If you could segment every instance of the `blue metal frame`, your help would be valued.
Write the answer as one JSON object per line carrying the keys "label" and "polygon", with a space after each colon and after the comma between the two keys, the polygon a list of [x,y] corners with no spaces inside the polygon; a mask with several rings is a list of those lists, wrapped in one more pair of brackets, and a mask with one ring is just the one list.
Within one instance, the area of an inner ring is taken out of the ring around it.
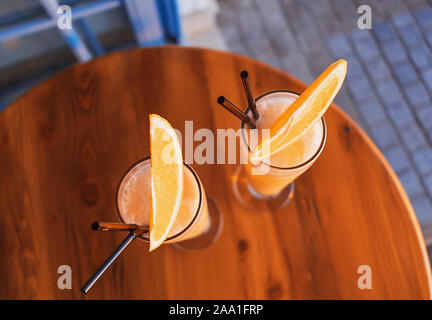
{"label": "blue metal frame", "polygon": [[154,0],[124,0],[125,7],[127,11],[137,42],[139,46],[151,46],[160,45],[165,43],[165,38],[162,24],[158,18],[158,7]]}
{"label": "blue metal frame", "polygon": [[[83,62],[91,60],[93,57],[90,51],[87,47],[85,43],[77,32],[73,29],[59,29],[61,34],[78,60],[78,61]],[[59,3],[55,0],[39,0],[44,9],[54,22],[56,22],[58,17],[57,10],[59,7]]]}
{"label": "blue metal frame", "polygon": [[158,7],[159,15],[161,20],[164,27],[165,38],[168,39],[177,44],[183,44],[183,36],[179,14],[177,2],[176,0],[155,0]]}
{"label": "blue metal frame", "polygon": [[[56,26],[56,21],[49,18],[40,18],[27,22],[19,23],[19,24],[0,30],[0,42],[2,42],[15,38],[31,34],[51,28]],[[122,0],[101,0],[74,7],[73,10],[72,19],[74,20],[84,18],[88,16],[92,15],[117,8],[122,6]]]}
{"label": "blue metal frame", "polygon": [[85,38],[88,42],[94,53],[98,56],[104,55],[105,51],[101,44],[100,44],[99,40],[96,35],[92,32],[90,27],[86,21],[85,22],[85,18],[83,18],[77,20],[77,24],[78,24]]}
{"label": "blue metal frame", "polygon": [[[72,7],[72,22],[78,27],[71,30],[59,30],[76,57],[80,61],[88,61],[95,55],[102,55],[106,52],[86,21],[86,17],[124,6],[128,15],[139,46],[150,46],[161,45],[167,42],[180,43],[182,36],[176,0],[97,0],[83,4],[80,0],[61,1]],[[9,40],[57,27],[58,16],[57,11],[59,4],[57,0],[39,0],[42,6],[32,6],[24,14],[20,12],[13,12],[1,17],[0,26],[0,43]],[[14,86],[8,93],[17,92],[23,92],[40,80],[32,80],[30,83],[26,81]],[[0,111],[8,105],[11,94],[4,94],[0,93]],[[44,11],[48,13],[48,17],[41,17]],[[129,44],[123,48],[133,47],[136,45]]]}
{"label": "blue metal frame", "polygon": [[[86,17],[124,6],[128,15],[139,46],[154,46],[169,43],[183,44],[183,35],[176,0],[96,0],[84,3],[80,0],[65,0],[61,2],[72,7],[72,20],[78,27],[79,33],[75,30],[60,30],[63,37],[79,61],[87,61],[95,55],[102,55],[106,52],[85,20]],[[59,4],[57,0],[39,0],[42,6],[33,6],[24,12],[12,12],[1,17],[0,26],[0,43],[12,39],[57,27],[57,21],[58,17],[57,10]],[[25,83],[13,87],[19,91],[23,91],[32,84]],[[3,102],[4,94],[0,98],[0,111],[8,104]],[[49,17],[41,17],[44,11],[48,12]],[[121,48],[128,48],[136,46],[129,44]]]}
{"label": "blue metal frame", "polygon": [[124,0],[125,6],[128,14],[139,46],[147,46],[160,45],[169,42],[180,44],[183,40],[181,25],[178,11],[177,0]]}
{"label": "blue metal frame", "polygon": [[[167,42],[175,43],[179,44],[183,43],[183,35],[176,0],[101,0],[79,5],[73,8],[72,20],[78,23],[85,38],[96,55],[101,55],[105,53],[103,48],[83,18],[99,13],[121,7],[123,4],[128,14],[136,39],[139,46],[150,46],[161,45]],[[51,28],[56,27],[57,14],[56,9],[59,5],[57,0],[39,0],[50,16],[47,18],[38,18],[27,22],[19,23],[10,27],[0,30],[0,42],[2,42],[41,31]],[[81,39],[80,35],[73,30],[61,30],[63,36],[68,44],[74,52],[79,61],[86,61],[92,58],[92,54],[86,46],[85,41]]]}

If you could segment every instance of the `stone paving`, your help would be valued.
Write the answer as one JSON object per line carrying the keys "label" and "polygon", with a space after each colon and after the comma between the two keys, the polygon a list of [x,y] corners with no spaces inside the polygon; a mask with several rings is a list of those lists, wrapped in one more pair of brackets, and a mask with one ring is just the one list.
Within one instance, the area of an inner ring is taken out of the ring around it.
{"label": "stone paving", "polygon": [[[218,25],[230,50],[260,60],[283,70],[309,83],[333,61],[343,57],[350,63],[347,80],[336,101],[351,117],[365,129],[387,158],[407,191],[417,215],[427,242],[432,244],[432,31],[432,0],[382,0],[378,1],[336,0],[218,0],[221,10],[218,19]],[[357,9],[362,3],[372,7],[373,30],[361,30],[357,28]]]}

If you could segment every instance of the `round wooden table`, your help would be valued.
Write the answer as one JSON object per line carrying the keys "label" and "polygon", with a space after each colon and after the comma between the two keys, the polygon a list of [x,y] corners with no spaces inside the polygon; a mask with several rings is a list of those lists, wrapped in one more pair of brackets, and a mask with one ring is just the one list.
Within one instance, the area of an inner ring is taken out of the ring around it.
{"label": "round wooden table", "polygon": [[[239,121],[216,104],[217,97],[222,94],[243,107],[246,103],[239,72],[244,69],[249,71],[256,95],[275,89],[304,90],[305,84],[282,72],[259,62],[238,55],[210,50],[178,47],[157,47],[115,53],[72,68],[55,76],[32,89],[0,114],[0,299],[23,299],[208,299],[431,299],[431,273],[424,242],[412,207],[396,176],[380,152],[362,130],[335,105],[326,114],[328,134],[325,150],[310,170],[297,180],[295,197],[289,205],[274,212],[251,213],[240,205],[232,192],[231,181],[236,165],[192,165],[199,174],[208,194],[216,200],[224,215],[225,223],[220,238],[207,249],[187,252],[165,245],[150,254],[146,243],[135,240],[85,296],[79,289],[121,241],[126,234],[90,231],[92,221],[116,221],[114,196],[117,185],[125,170],[133,163],[149,154],[149,113],[159,113],[184,133],[186,120],[193,120],[193,129],[239,128]],[[58,267],[66,264],[72,269],[72,289],[58,289]],[[359,267],[363,265],[370,266],[372,289],[358,288]]]}

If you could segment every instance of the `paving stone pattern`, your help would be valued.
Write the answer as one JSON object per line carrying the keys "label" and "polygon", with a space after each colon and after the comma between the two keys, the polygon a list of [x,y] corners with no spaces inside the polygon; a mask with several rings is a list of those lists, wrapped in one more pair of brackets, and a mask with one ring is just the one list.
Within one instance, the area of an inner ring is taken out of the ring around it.
{"label": "paving stone pattern", "polygon": [[[364,128],[384,154],[399,177],[410,198],[428,243],[432,243],[432,57],[432,0],[382,0],[378,1],[334,0],[218,0],[221,10],[218,19],[218,25],[230,50],[262,61],[281,69],[309,83],[333,61],[343,57],[350,63],[347,80],[336,101],[352,118]],[[357,28],[357,9],[362,3],[372,7],[373,26],[371,30],[361,30]]]}

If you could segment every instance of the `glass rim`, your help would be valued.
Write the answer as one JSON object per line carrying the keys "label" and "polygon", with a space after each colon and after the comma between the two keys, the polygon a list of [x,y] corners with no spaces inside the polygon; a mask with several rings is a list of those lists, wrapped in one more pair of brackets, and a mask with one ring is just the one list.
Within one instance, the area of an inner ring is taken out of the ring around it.
{"label": "glass rim", "polygon": [[[192,167],[183,160],[183,165],[191,172],[198,186],[199,194],[199,204],[196,212],[193,218],[189,224],[182,230],[176,234],[172,236],[167,238],[164,242],[174,240],[184,234],[188,230],[192,227],[197,220],[202,208],[203,204],[203,194],[202,185],[198,175]],[[117,186],[115,196],[115,200],[116,212],[118,217],[122,223],[126,223],[123,218],[120,212],[119,205],[119,194],[120,188],[122,184],[127,176],[134,168],[143,163],[150,160],[150,155],[144,158],[137,161],[130,166],[125,172],[121,178]],[[140,235],[139,238],[144,241],[149,242],[149,236]]]}
{"label": "glass rim", "polygon": [[[281,167],[272,165],[262,160],[261,163],[274,169],[281,170],[292,170],[300,168],[306,165],[315,160],[323,150],[326,141],[327,133],[326,123],[324,117],[321,117],[323,132],[321,141],[319,146],[316,152],[307,160],[298,165],[289,167]],[[262,94],[258,96],[255,100],[257,103],[261,99],[269,95],[277,93],[289,93],[295,95],[300,96],[300,94],[294,91],[281,89],[272,90]],[[245,137],[244,132],[245,127],[245,122],[241,120],[241,127],[242,137],[247,147],[248,153],[252,153],[250,147]],[[243,111],[247,114],[250,109],[250,105]]]}

